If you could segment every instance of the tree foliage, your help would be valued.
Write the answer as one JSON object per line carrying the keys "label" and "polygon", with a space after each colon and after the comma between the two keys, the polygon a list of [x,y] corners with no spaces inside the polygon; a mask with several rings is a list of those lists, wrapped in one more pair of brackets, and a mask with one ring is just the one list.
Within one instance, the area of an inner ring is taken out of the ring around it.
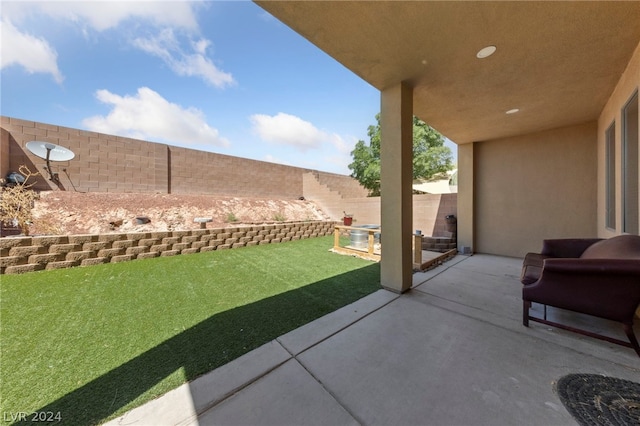
{"label": "tree foliage", "polygon": [[[441,174],[445,173],[453,168],[452,153],[450,149],[444,145],[444,137],[438,132],[423,121],[414,116],[413,121],[413,180],[420,179],[427,180]],[[370,141],[368,145],[360,139],[351,153],[353,161],[348,167],[352,171],[351,176],[359,181],[370,192],[370,196],[380,196],[380,147],[381,141],[380,114],[376,114],[376,125],[368,126],[368,134]]]}

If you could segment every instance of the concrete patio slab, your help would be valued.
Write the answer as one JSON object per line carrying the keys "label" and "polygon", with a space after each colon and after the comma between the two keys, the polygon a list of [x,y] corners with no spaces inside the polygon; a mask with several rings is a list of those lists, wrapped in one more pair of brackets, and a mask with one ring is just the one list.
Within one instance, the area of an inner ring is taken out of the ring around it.
{"label": "concrete patio slab", "polygon": [[195,380],[169,392],[161,397],[128,412],[124,415],[105,423],[110,426],[123,425],[173,425],[189,423],[195,418],[196,413],[201,413],[273,370],[291,358],[290,354],[280,345],[276,342],[272,341],[200,377]]}
{"label": "concrete patio slab", "polygon": [[201,412],[248,385],[260,377],[270,372],[290,359],[290,354],[274,341],[272,341],[264,345],[211,372],[200,377],[190,383],[190,390],[194,400],[194,406],[197,412]]}
{"label": "concrete patio slab", "polygon": [[568,349],[559,350],[557,345],[443,309],[429,303],[430,296],[416,292],[404,296],[300,355],[298,359],[362,424],[461,425],[532,424],[546,425],[571,424],[573,420],[553,392],[553,383],[565,374],[579,372],[611,375],[631,380],[638,377],[623,366]]}
{"label": "concrete patio slab", "polygon": [[456,266],[461,269],[476,274],[481,274],[499,276],[509,276],[515,279],[519,280],[523,260],[520,258],[478,254],[472,256],[468,256],[463,262],[459,262]]}
{"label": "concrete patio slab", "polygon": [[413,275],[412,287],[415,287],[430,279],[446,270],[450,267],[468,258],[468,256],[458,255],[450,259],[449,259],[442,264],[435,268],[425,271],[415,272]]}
{"label": "concrete patio slab", "polygon": [[[476,255],[449,268],[446,272],[433,277],[424,284],[416,287],[415,291],[434,296],[430,301],[433,305],[519,332],[553,342],[561,346],[597,356],[627,365],[636,366],[639,360],[633,350],[613,344],[530,321],[530,328],[522,326],[522,286],[519,280],[519,273],[522,263],[521,259],[484,255]],[[548,318],[566,324],[604,334],[627,341],[620,325],[614,322],[549,307],[547,311]],[[543,317],[543,306],[534,303],[530,314]],[[640,321],[636,321],[634,329],[640,337]]]}
{"label": "concrete patio slab", "polygon": [[384,290],[380,290],[372,294],[340,309],[331,313],[286,334],[276,339],[292,354],[296,355],[347,327],[352,324],[399,297],[400,295]]}
{"label": "concrete patio slab", "polygon": [[[283,336],[204,376],[134,410],[108,424],[167,425],[363,424],[368,425],[564,425],[576,423],[554,392],[554,383],[564,375],[572,373],[598,374],[639,382],[640,360],[631,349],[534,323],[528,328],[522,325],[521,286],[519,282],[520,259],[484,255],[458,256],[433,270],[416,274],[412,291],[400,295],[381,290]],[[548,311],[549,315],[589,325],[590,319],[572,317],[572,313]],[[595,320],[596,328],[607,329],[615,324]],[[534,305],[534,312],[541,315],[541,307]]]}
{"label": "concrete patio slab", "polygon": [[139,407],[132,409],[123,415],[103,424],[107,426],[146,425],[158,424],[169,425],[180,425],[189,422],[197,421],[197,412],[194,406],[194,403],[190,388],[188,383],[166,393],[159,398],[153,400]]}
{"label": "concrete patio slab", "polygon": [[[494,318],[494,322],[499,325],[503,325],[506,316],[507,321],[517,327],[522,315],[521,283],[517,274],[521,267],[521,260],[505,258],[497,258],[493,256],[481,256],[482,260],[486,261],[487,266],[481,261],[479,256],[473,256],[448,268],[445,273],[438,274],[415,288],[415,291],[433,296],[434,302],[445,301],[451,303],[441,307],[447,306],[453,310],[459,310],[467,315],[475,315],[476,318],[488,321]],[[479,264],[477,269],[470,268],[468,264]]]}
{"label": "concrete patio slab", "polygon": [[196,424],[200,426],[215,425],[358,425],[357,421],[347,412],[343,406],[339,403],[295,360],[291,360],[246,388],[200,416]]}

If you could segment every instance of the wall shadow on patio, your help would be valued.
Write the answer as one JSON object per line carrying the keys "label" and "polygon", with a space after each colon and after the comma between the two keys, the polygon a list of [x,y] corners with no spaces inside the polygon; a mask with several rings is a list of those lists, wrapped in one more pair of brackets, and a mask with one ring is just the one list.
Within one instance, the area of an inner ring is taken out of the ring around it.
{"label": "wall shadow on patio", "polygon": [[[180,333],[57,400],[34,411],[60,413],[62,419],[61,424],[84,425],[96,424],[111,416],[178,370],[183,368],[186,379],[190,381],[296,328],[380,289],[379,265],[377,263],[243,306],[217,314]],[[14,424],[22,425],[31,424],[28,420]],[[237,332],[243,330],[239,339]]]}

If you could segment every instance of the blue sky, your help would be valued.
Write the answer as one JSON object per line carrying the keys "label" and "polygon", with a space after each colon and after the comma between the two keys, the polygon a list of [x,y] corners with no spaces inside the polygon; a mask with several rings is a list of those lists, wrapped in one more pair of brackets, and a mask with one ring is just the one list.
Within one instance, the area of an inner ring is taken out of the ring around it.
{"label": "blue sky", "polygon": [[36,2],[3,0],[1,4],[1,115],[186,147],[201,150],[349,175],[350,152],[359,139],[369,141],[366,128],[374,122],[380,106],[379,92],[252,2],[246,1],[221,2],[149,1],[52,1]]}

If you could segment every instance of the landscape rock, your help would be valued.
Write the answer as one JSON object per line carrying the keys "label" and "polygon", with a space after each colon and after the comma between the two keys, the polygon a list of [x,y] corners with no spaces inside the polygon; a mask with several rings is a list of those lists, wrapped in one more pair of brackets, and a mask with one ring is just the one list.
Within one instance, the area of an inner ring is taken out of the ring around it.
{"label": "landscape rock", "polygon": [[[155,232],[188,230],[200,228],[199,223],[194,222],[195,218],[211,218],[211,222],[206,225],[211,228],[228,227],[250,224],[276,223],[286,221],[331,220],[316,204],[309,200],[287,199],[252,198],[225,196],[181,194],[101,193],[86,193],[67,191],[43,191],[35,202],[33,213],[33,223],[30,228],[31,235],[60,235],[99,234],[119,232]],[[142,217],[148,219],[147,224],[137,219]],[[229,222],[228,217],[236,218],[234,222]]]}

